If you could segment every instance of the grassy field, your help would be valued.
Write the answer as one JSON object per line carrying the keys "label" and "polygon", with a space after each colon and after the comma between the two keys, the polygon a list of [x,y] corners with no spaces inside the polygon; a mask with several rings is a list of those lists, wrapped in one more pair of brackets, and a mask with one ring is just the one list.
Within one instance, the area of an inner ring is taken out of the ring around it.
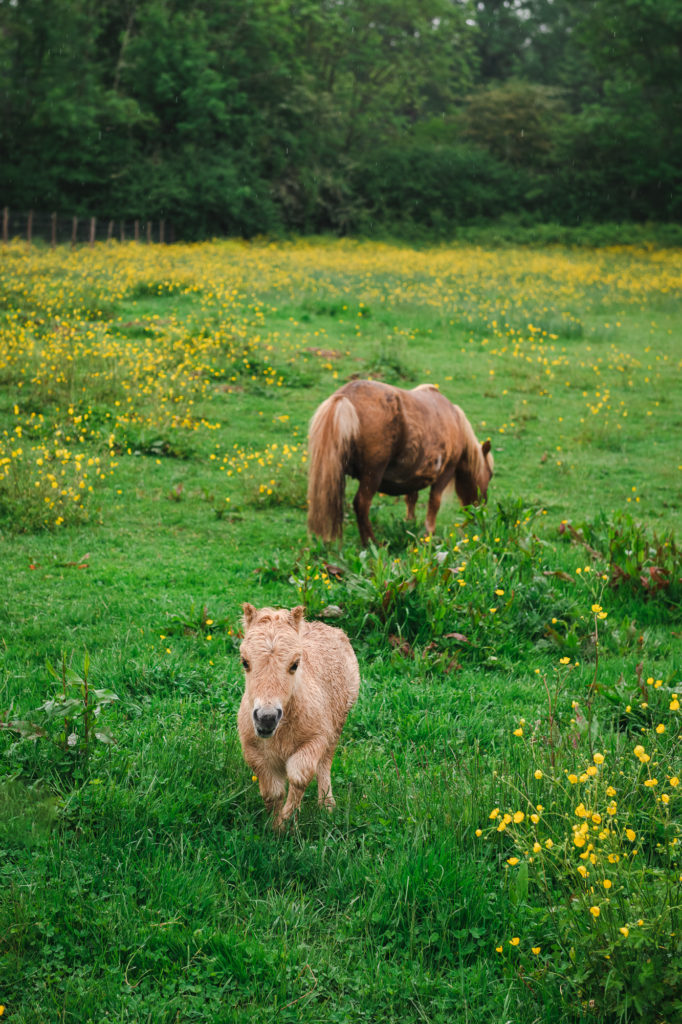
{"label": "grassy field", "polygon": [[[161,247],[111,244],[68,251],[8,246],[0,251],[0,556],[5,583],[0,602],[0,1005],[8,1022],[440,1022],[675,1021],[682,1012],[682,818],[680,736],[682,565],[675,538],[682,498],[682,251],[649,246],[592,249],[459,246],[419,250],[361,242],[319,240]],[[484,511],[443,505],[433,538],[420,534],[426,500],[420,498],[416,531],[406,528],[403,504],[377,495],[371,515],[382,546],[363,553],[350,515],[341,547],[325,548],[305,535],[306,427],[317,404],[354,374],[410,387],[429,380],[464,408],[480,439],[491,438],[497,468]],[[337,609],[359,657],[363,685],[332,766],[337,809],[331,817],[319,811],[311,785],[296,825],[274,835],[235,735],[242,676],[237,650],[243,600],[258,605],[306,605],[309,618]]]}

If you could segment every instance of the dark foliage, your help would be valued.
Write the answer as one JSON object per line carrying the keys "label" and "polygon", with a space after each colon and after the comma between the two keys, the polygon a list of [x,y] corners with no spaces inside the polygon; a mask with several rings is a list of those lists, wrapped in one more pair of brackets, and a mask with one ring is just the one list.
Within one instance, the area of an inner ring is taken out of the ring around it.
{"label": "dark foliage", "polygon": [[0,3],[0,202],[15,210],[39,210],[126,220],[168,220],[179,238],[282,232],[420,231],[437,237],[505,213],[568,224],[606,220],[677,220],[682,212],[682,102],[678,86],[682,9],[672,0],[564,2],[483,0],[472,8],[442,0],[348,0],[341,4],[268,0],[205,0],[23,0]]}

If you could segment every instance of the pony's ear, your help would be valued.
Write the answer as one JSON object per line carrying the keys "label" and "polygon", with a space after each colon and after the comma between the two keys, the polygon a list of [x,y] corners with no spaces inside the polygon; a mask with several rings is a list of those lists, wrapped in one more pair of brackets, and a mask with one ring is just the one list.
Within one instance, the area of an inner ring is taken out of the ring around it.
{"label": "pony's ear", "polygon": [[290,621],[294,628],[298,631],[301,623],[303,621],[305,613],[305,607],[301,605],[292,609],[290,613]]}
{"label": "pony's ear", "polygon": [[482,451],[485,458],[491,450],[491,440],[486,440],[482,445]]}
{"label": "pony's ear", "polygon": [[247,630],[257,615],[257,609],[249,603],[244,603],[242,607],[243,609],[243,620],[244,628]]}

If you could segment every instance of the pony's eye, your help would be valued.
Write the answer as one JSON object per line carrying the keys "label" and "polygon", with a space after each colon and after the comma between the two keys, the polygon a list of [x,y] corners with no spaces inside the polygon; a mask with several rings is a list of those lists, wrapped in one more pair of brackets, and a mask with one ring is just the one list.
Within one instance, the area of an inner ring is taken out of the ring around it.
{"label": "pony's eye", "polygon": [[298,659],[291,663],[291,664],[289,668],[289,672],[292,674],[296,672],[298,668],[299,664],[299,660]]}
{"label": "pony's eye", "polygon": [[250,664],[246,658],[242,657],[241,659],[241,663],[244,669],[248,672],[250,669]]}

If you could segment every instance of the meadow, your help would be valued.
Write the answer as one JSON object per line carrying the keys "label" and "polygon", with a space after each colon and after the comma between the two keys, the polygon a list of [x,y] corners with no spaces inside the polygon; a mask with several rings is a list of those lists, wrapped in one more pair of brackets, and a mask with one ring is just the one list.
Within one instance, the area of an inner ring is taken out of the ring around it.
{"label": "meadow", "polygon": [[[681,594],[682,413],[682,250],[648,244],[603,247],[460,244],[425,249],[344,239],[156,246],[114,243],[54,251],[13,242],[0,250],[0,555],[4,580],[0,610],[0,1003],[7,1021],[430,1022],[676,1021],[682,1012]],[[362,551],[352,513],[346,519],[343,544],[326,547],[306,534],[306,429],[318,403],[354,374],[409,387],[429,380],[464,408],[480,439],[491,438],[496,470],[485,509],[443,505],[434,537],[423,536],[424,495],[417,504],[417,528],[404,523],[404,503],[377,495],[371,513],[380,545]],[[243,685],[238,653],[242,601],[296,606],[345,628],[359,656],[362,684],[332,767],[337,810],[321,813],[311,785],[297,823],[275,835],[237,741],[236,714]]]}

